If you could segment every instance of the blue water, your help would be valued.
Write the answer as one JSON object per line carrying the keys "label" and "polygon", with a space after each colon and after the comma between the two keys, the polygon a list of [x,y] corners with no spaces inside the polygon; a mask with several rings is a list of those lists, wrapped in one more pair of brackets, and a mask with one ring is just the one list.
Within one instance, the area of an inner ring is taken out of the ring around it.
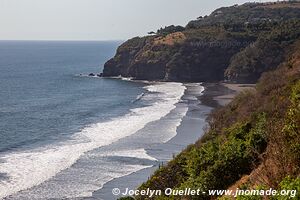
{"label": "blue water", "polygon": [[72,134],[77,132],[89,124],[122,115],[128,112],[131,107],[138,106],[131,103],[137,96],[143,92],[143,84],[111,79],[105,79],[79,76],[79,74],[97,73],[102,71],[103,65],[115,52],[120,42],[44,42],[10,41],[0,41],[0,152],[18,151],[26,148],[30,148],[67,139]]}
{"label": "blue water", "polygon": [[[181,83],[147,83],[86,76],[90,73],[100,73],[105,62],[113,56],[120,42],[66,42],[0,41],[0,198],[7,200],[87,198],[99,194],[104,195],[105,200],[118,198],[102,191],[103,186],[111,181],[149,167],[156,166],[158,162],[169,159],[176,150],[181,150],[181,146],[175,143],[163,154],[161,146],[174,137],[181,122],[187,111],[187,104],[181,100],[187,88]],[[196,86],[201,92],[203,88]]]}

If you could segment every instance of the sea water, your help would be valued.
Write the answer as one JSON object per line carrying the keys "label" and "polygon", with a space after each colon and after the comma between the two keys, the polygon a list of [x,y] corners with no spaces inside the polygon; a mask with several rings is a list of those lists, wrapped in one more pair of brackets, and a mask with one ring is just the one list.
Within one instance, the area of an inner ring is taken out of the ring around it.
{"label": "sea water", "polygon": [[[156,158],[149,156],[145,149],[151,145],[166,142],[176,135],[176,130],[188,108],[184,105],[177,107],[176,114],[168,118],[168,123],[162,127],[149,129],[150,125],[162,119],[170,114],[180,102],[186,88],[182,83],[150,83],[85,76],[90,73],[97,73],[101,71],[105,62],[113,56],[120,42],[73,42],[19,41],[0,41],[0,198],[13,199],[59,199],[91,196],[94,191],[98,190],[109,181],[151,166],[156,162]],[[139,146],[136,142],[130,142],[131,136],[135,139],[140,136]]]}

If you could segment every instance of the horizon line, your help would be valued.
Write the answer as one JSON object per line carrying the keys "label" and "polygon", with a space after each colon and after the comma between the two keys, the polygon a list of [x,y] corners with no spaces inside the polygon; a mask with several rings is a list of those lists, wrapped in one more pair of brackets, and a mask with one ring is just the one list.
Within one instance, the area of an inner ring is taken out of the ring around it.
{"label": "horizon line", "polygon": [[127,40],[129,39],[120,39],[104,40],[76,40],[60,39],[0,39],[0,42],[122,42]]}

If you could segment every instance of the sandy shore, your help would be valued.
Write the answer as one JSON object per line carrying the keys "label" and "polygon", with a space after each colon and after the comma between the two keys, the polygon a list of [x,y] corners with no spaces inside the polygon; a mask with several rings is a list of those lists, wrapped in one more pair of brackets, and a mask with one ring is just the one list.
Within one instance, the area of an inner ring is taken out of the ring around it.
{"label": "sandy shore", "polygon": [[209,106],[214,107],[223,106],[231,102],[232,99],[238,94],[243,91],[248,90],[254,90],[255,84],[239,84],[219,83],[204,83],[205,88],[206,88],[205,92],[206,94],[201,97],[200,100],[205,104]]}
{"label": "sandy shore", "polygon": [[92,197],[84,199],[92,200],[96,199],[115,200],[121,196],[112,196],[112,189],[117,187],[121,189],[127,187],[132,189],[136,188],[148,179],[159,166],[162,162],[164,163],[171,159],[173,155],[177,154],[189,145],[197,141],[197,139],[201,138],[207,125],[206,120],[207,116],[213,109],[229,103],[235,95],[244,90],[253,88],[254,87],[251,85],[231,84],[219,83],[203,83],[202,85],[205,89],[202,95],[197,93],[199,86],[195,86],[192,84],[186,84],[187,88],[182,99],[183,101],[187,102],[189,110],[183,119],[180,126],[177,129],[177,135],[166,143],[158,144],[147,149],[147,153],[151,156],[157,159],[157,162],[151,167],[117,179],[115,179],[105,184],[103,188],[94,192]]}
{"label": "sandy shore", "polygon": [[237,84],[221,83],[222,86],[226,87],[232,91],[231,93],[215,97],[215,99],[220,103],[218,104],[222,105],[222,106],[227,104],[231,102],[231,101],[235,96],[241,92],[245,91],[246,90],[254,90],[255,84]]}

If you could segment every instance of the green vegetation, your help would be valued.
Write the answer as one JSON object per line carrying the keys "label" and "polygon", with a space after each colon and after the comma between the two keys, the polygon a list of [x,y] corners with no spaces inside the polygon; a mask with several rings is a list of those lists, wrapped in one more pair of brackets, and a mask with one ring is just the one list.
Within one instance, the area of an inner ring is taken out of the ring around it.
{"label": "green vegetation", "polygon": [[[159,30],[156,35],[140,38],[133,38],[120,46],[115,57],[105,65],[104,76],[118,75],[134,77],[137,79],[183,81],[218,81],[226,79],[235,82],[256,82],[259,78],[255,91],[246,91],[240,94],[228,105],[213,111],[208,118],[209,129],[203,137],[194,144],[189,146],[166,165],[159,168],[148,181],[141,185],[140,189],[150,188],[154,190],[193,188],[202,190],[215,189],[241,188],[248,189],[259,188],[298,189],[298,195],[295,199],[300,199],[300,61],[300,3],[295,1],[272,3],[248,3],[243,5],[217,9],[210,16],[200,17],[196,20],[189,23],[185,28],[178,26],[170,26]],[[162,196],[150,198],[155,200],[198,199],[217,199],[204,194],[200,196],[179,197],[175,196]],[[265,198],[257,196],[239,196],[237,200],[260,200]],[[287,199],[287,196],[277,196],[271,198],[277,200]],[[138,195],[136,199],[150,199]],[[225,200],[230,198],[223,196],[217,198]]]}
{"label": "green vegetation", "polygon": [[181,26],[177,26],[171,25],[172,26],[167,26],[164,28],[159,29],[157,32],[157,34],[161,35],[165,35],[177,32],[180,32],[185,30],[185,28]]}
{"label": "green vegetation", "polygon": [[[266,147],[265,122],[266,124],[265,114],[263,113],[257,116],[256,125],[249,122],[232,124],[232,126],[225,130],[225,135],[218,136],[216,135],[211,139],[199,146],[191,146],[187,151],[179,155],[174,161],[183,169],[175,171],[176,175],[173,173],[174,168],[173,164],[169,164],[167,167],[163,167],[152,176],[151,180],[141,186],[141,189],[149,188],[163,190],[167,187],[178,188],[188,188],[201,189],[201,191],[206,191],[211,188],[218,189],[226,188],[236,181],[240,179],[244,174],[248,174],[258,163],[258,155],[264,151]],[[165,179],[166,174],[171,175],[172,180]],[[194,198],[196,199],[202,198],[198,196]],[[165,185],[164,181],[168,181]],[[207,134],[212,134],[211,132]]]}
{"label": "green vegetation", "polygon": [[[213,111],[208,118],[209,129],[203,137],[194,144],[189,146],[166,165],[161,167],[153,174],[149,180],[141,185],[140,189],[150,188],[154,190],[193,188],[202,190],[215,189],[241,188],[248,189],[258,188],[297,189],[298,193],[295,199],[299,199],[300,175],[300,40],[300,2],[281,2],[264,4],[252,3],[215,10],[210,16],[200,17],[195,21],[190,22],[185,28],[173,26],[160,29],[156,35],[140,38],[133,38],[120,46],[115,57],[106,64],[104,72],[106,76],[115,75],[130,76],[138,79],[184,81],[216,81],[223,80],[225,76],[229,81],[240,82],[256,82],[259,78],[255,91],[246,91],[240,94],[228,105]],[[171,196],[162,196],[150,198],[155,200],[200,199],[209,199],[216,198],[203,194],[199,196],[189,196],[185,197]],[[259,200],[264,198],[257,196],[239,196],[237,200]],[[287,196],[276,196],[271,199],[278,200],[287,199]],[[150,199],[143,196],[137,196],[136,199]],[[230,199],[223,196],[218,199]]]}
{"label": "green vegetation", "polygon": [[257,3],[247,3],[240,6],[235,5],[230,7],[226,7],[217,9],[210,15],[204,18],[199,18],[195,20],[188,23],[187,28],[199,28],[205,26],[221,25],[228,26],[239,26],[245,24],[256,26],[262,23],[269,22],[278,22],[283,20],[299,18],[300,14],[298,9],[299,7],[299,2],[283,2],[263,4]]}
{"label": "green vegetation", "polygon": [[208,16],[204,17],[200,17],[196,20],[192,21],[185,27],[171,25],[164,28],[159,29],[156,34],[145,37],[137,37],[129,40],[120,46],[115,57],[106,63],[103,72],[103,76],[116,76],[121,75],[125,77],[133,77],[137,79],[198,82],[208,82],[221,81],[226,79],[232,82],[247,83],[255,83],[259,78],[263,72],[275,69],[285,58],[290,45],[298,39],[300,35],[300,2],[288,2],[268,3],[264,4],[256,3],[249,3],[239,6],[234,6],[218,9]]}
{"label": "green vegetation", "polygon": [[289,20],[284,22],[276,24],[269,24],[269,27],[265,25],[265,29],[270,29],[270,31],[262,32],[259,36],[256,42],[249,46],[244,49],[232,57],[231,62],[229,66],[225,72],[225,77],[230,80],[234,80],[238,82],[244,82],[248,83],[258,79],[263,72],[268,71],[274,69],[284,60],[285,56],[285,50],[290,47],[288,46],[300,37],[300,20]]}
{"label": "green vegetation", "polygon": [[[210,129],[202,139],[191,145],[167,164],[156,171],[148,181],[141,185],[140,189],[148,188],[162,190],[169,188],[177,189],[192,188],[204,191],[211,189],[226,189],[234,185],[240,188],[258,188],[258,185],[262,188],[291,189],[299,189],[300,165],[300,139],[299,135],[300,115],[300,40],[290,50],[289,58],[276,70],[263,75],[256,87],[256,91],[247,91],[239,95],[228,105],[213,112],[209,118]],[[166,197],[157,197],[153,199],[210,199],[211,197],[203,195],[193,197],[189,196],[184,198],[176,196]],[[259,196],[239,196],[238,200],[254,200],[263,199]],[[287,196],[277,196],[272,199],[287,199]],[[137,199],[149,199],[146,197],[137,197]]]}
{"label": "green vegetation", "polygon": [[[278,191],[279,190],[296,190],[297,192],[295,196],[292,198],[296,199],[300,199],[300,192],[299,194],[300,188],[300,177],[298,177],[294,179],[289,176],[285,177],[279,185]],[[285,200],[290,199],[289,196],[285,196],[281,195],[282,196],[277,196],[271,199],[274,200]]]}

